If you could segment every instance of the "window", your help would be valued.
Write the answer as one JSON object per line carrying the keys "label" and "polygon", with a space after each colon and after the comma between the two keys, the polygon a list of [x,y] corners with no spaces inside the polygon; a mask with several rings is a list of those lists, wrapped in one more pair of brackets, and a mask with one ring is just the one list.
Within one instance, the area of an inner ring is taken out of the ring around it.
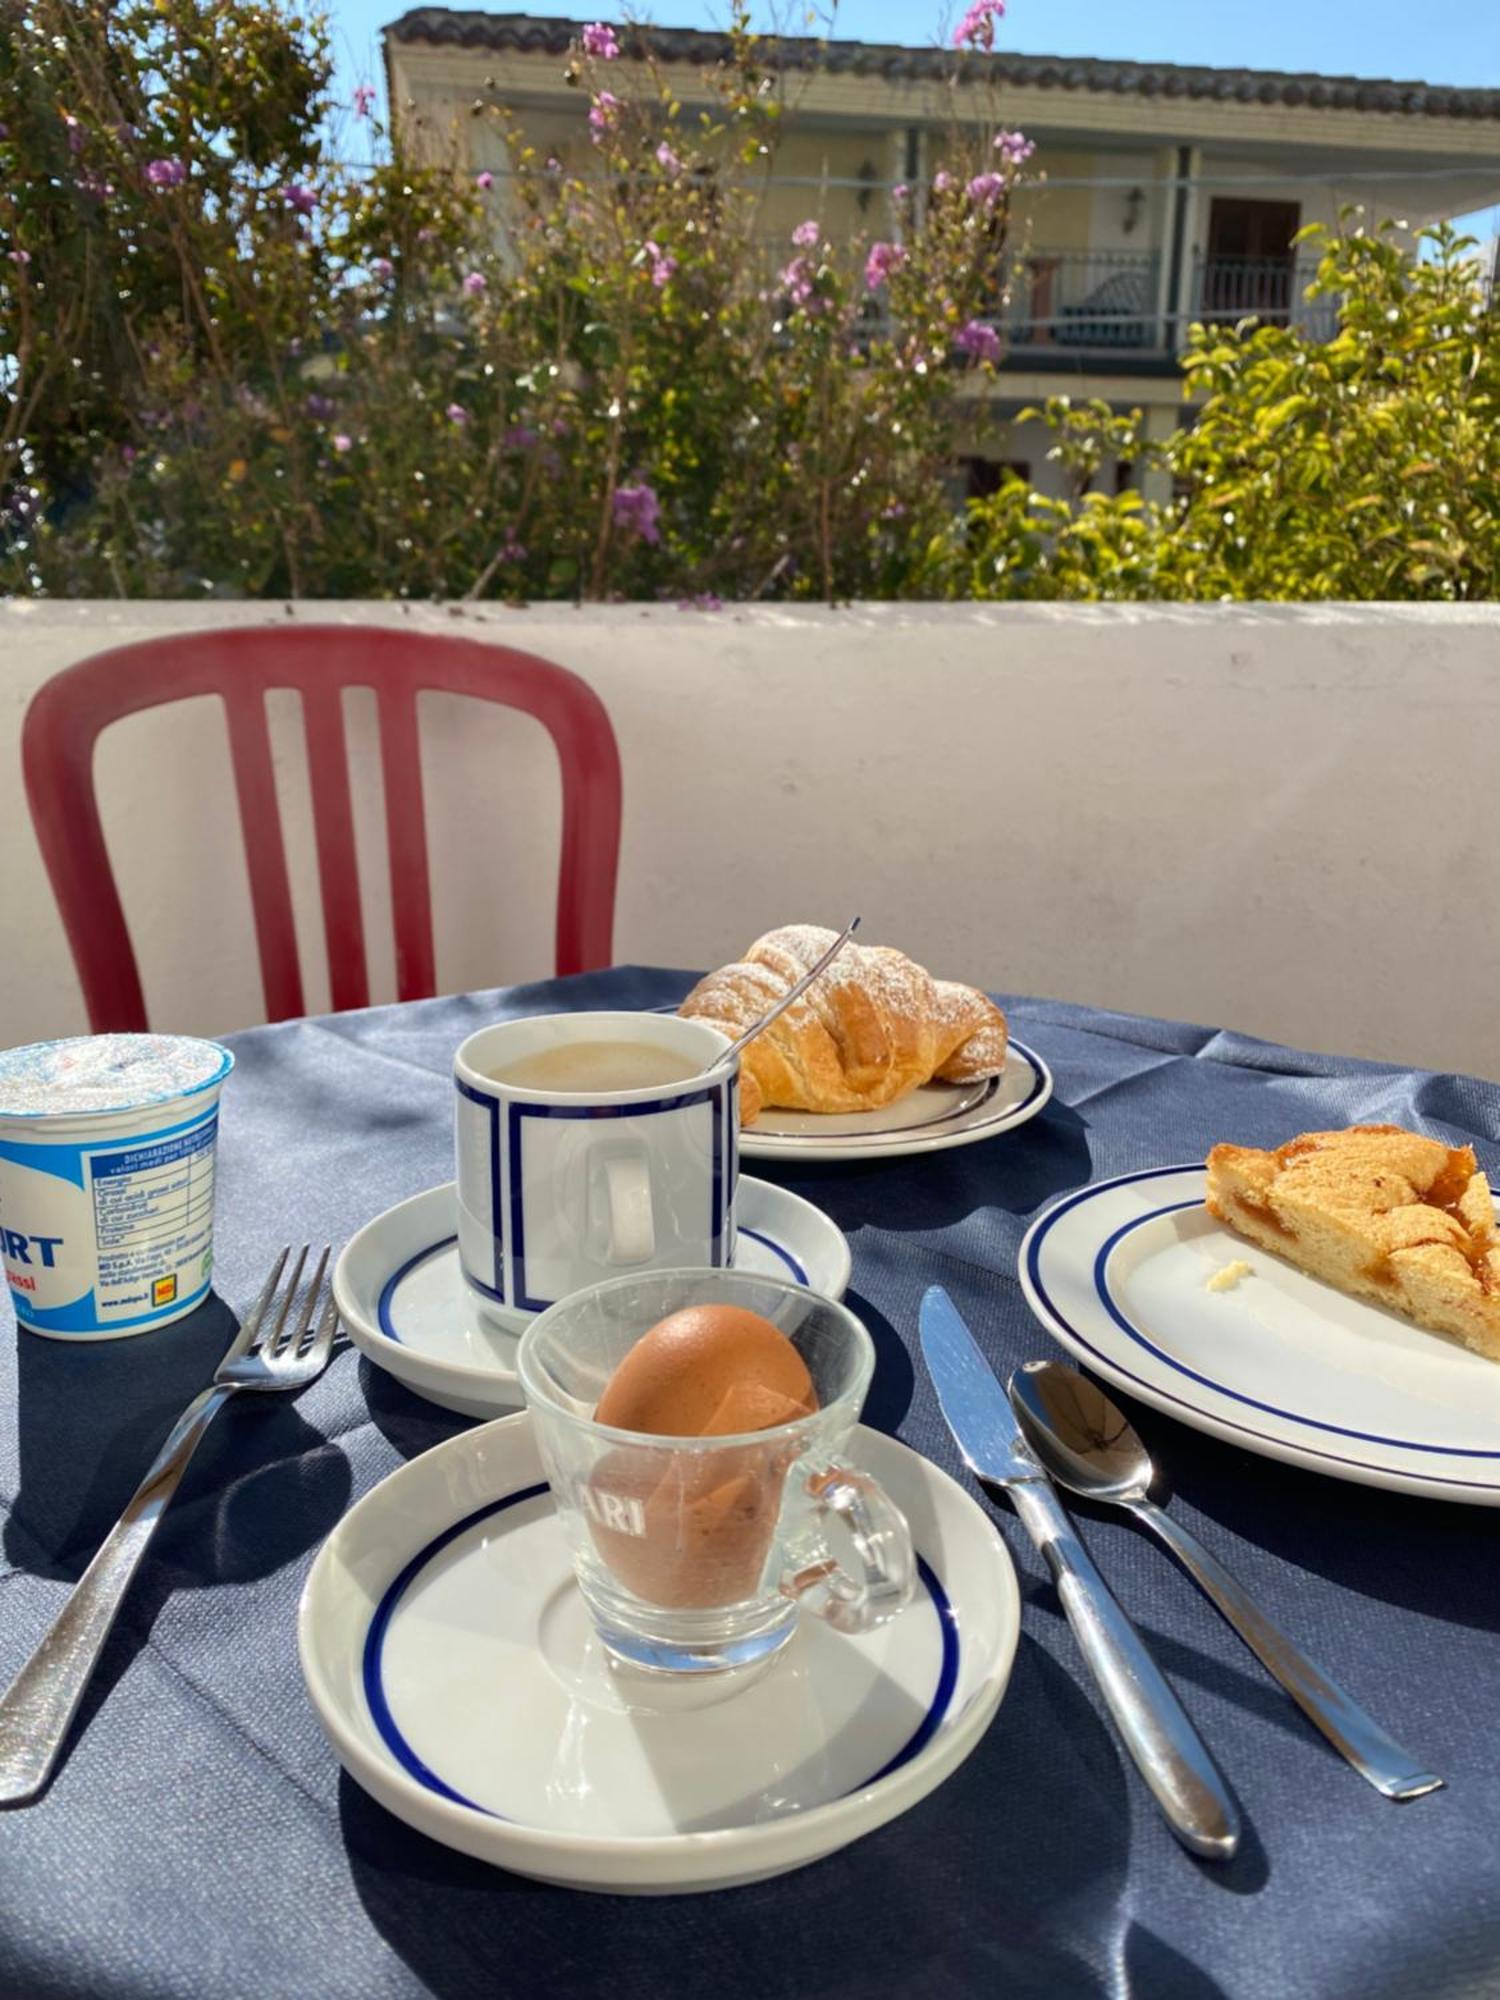
{"label": "window", "polygon": [[1211,201],[1200,310],[1205,316],[1233,319],[1252,314],[1285,319],[1290,311],[1293,266],[1292,240],[1300,225],[1300,205],[1295,202],[1216,197]]}
{"label": "window", "polygon": [[995,461],[982,456],[965,456],[959,462],[964,481],[964,497],[969,500],[987,498],[996,493],[1012,478],[1029,485],[1031,476],[1030,461]]}

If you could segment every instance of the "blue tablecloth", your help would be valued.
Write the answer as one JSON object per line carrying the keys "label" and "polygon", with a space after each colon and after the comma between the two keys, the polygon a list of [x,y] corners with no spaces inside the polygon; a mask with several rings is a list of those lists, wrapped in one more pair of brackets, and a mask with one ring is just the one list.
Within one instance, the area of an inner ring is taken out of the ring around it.
{"label": "blue tablecloth", "polygon": [[[1173,1842],[1117,1745],[1030,1543],[1005,1519],[1026,1595],[1023,1634],[1009,1694],[983,1744],[958,1774],[908,1816],[822,1864],[756,1887],[696,1898],[621,1900],[543,1888],[455,1855],[403,1827],[342,1776],[304,1697],[293,1646],[296,1600],[316,1546],[349,1503],[402,1461],[463,1426],[347,1353],[301,1398],[230,1407],[201,1450],[120,1620],[66,1761],[42,1802],[0,1818],[0,1992],[139,2000],[608,1993],[612,2000],[768,2000],[791,1995],[1075,1996],[1427,1996],[1500,1992],[1499,1513],[1389,1495],[1296,1471],[1212,1441],[1148,1410],[1132,1411],[1174,1484],[1177,1508],[1287,1627],[1450,1787],[1406,1809],[1388,1805],[1332,1755],[1165,1555],[1125,1523],[1090,1518],[1086,1537],[1220,1757],[1246,1815],[1244,1849],[1226,1870],[1196,1864]],[[1040,1119],[1007,1137],[920,1159],[776,1175],[829,1210],[853,1241],[853,1298],[881,1355],[866,1417],[958,1472],[914,1343],[917,1300],[933,1279],[946,1284],[1002,1373],[1050,1345],[1025,1308],[1014,1274],[1020,1234],[1041,1206],[1090,1178],[1198,1154],[1224,1134],[1252,1144],[1356,1119],[1416,1119],[1500,1165],[1500,1088],[1289,1051],[1204,1029],[1018,999],[1013,1024],[1054,1066],[1058,1096]],[[217,1226],[218,1284],[225,1300],[247,1304],[277,1243],[345,1238],[384,1206],[451,1176],[449,1057],[465,1033],[500,1016],[559,1007],[651,1005],[678,997],[687,975],[625,968],[583,979],[266,1028],[231,1038],[240,1065],[224,1099]],[[215,1301],[175,1328],[90,1350],[6,1332],[0,1470],[4,1512],[0,1682],[16,1669],[122,1504],[178,1408],[206,1378],[233,1330],[229,1306]]]}

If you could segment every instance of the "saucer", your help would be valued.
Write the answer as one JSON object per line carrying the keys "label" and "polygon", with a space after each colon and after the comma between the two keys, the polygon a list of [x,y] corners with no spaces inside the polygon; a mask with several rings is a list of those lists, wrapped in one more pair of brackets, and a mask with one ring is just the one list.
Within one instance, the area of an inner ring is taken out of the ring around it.
{"label": "saucer", "polygon": [[[394,1206],[359,1231],[346,1245],[335,1267],[333,1286],[341,1318],[357,1348],[414,1392],[460,1414],[486,1418],[517,1408],[523,1401],[514,1365],[518,1336],[481,1317],[460,1272],[456,1241],[456,1195],[451,1181]],[[831,1299],[841,1298],[850,1278],[851,1260],[847,1239],[827,1215],[807,1201],[770,1183],[740,1177],[735,1269],[792,1279]]]}
{"label": "saucer", "polygon": [[343,1518],[317,1555],[299,1609],[299,1655],[312,1702],[345,1770],[396,1817],[456,1850],[546,1882],[617,1892],[662,1893],[725,1887],[769,1877],[826,1855],[894,1818],[931,1792],[978,1744],[1004,1693],[1020,1629],[1015,1571],[995,1525],[946,1474],[898,1442],[860,1426],[849,1438],[848,1457],[875,1474],[908,1517],[921,1562],[915,1601],[890,1625],[854,1638],[806,1616],[768,1669],[703,1684],[610,1669],[573,1581],[566,1541],[545,1481],[527,1412],[462,1433],[393,1472]]}

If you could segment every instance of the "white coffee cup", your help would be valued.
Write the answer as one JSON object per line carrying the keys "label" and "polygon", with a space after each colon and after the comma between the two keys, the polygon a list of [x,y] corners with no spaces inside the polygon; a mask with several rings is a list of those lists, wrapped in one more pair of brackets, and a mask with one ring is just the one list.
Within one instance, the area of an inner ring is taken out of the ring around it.
{"label": "white coffee cup", "polygon": [[[514,1331],[573,1291],[633,1269],[728,1266],[733,1260],[738,1162],[738,1063],[713,1069],[729,1039],[707,1024],[654,1013],[595,1012],[534,1017],[497,1024],[467,1037],[454,1058],[459,1263],[481,1314]],[[537,1088],[505,1080],[506,1070],[551,1050],[601,1041],[644,1044],[696,1067],[681,1080],[613,1091]]]}

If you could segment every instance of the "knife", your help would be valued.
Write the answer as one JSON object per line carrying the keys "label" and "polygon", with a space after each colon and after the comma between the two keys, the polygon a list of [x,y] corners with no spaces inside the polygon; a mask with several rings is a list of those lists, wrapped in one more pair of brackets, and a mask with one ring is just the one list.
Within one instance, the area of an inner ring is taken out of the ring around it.
{"label": "knife", "polygon": [[1098,1682],[1122,1740],[1176,1837],[1195,1855],[1224,1862],[1236,1853],[1240,1830],[1237,1812],[1223,1779],[1184,1709],[1086,1552],[1048,1477],[1029,1455],[1008,1398],[945,1290],[934,1285],[925,1292],[920,1311],[921,1345],[945,1420],[968,1466],[983,1478],[1005,1486],[1024,1527],[1046,1560],[1073,1633]]}

